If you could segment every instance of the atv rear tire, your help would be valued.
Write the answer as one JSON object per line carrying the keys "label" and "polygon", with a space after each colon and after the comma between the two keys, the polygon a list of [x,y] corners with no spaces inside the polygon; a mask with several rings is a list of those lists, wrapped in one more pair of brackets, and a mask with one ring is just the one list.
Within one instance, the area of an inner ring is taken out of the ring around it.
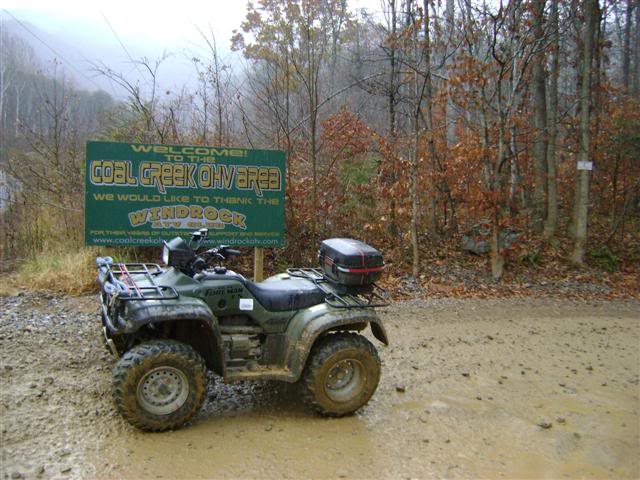
{"label": "atv rear tire", "polygon": [[377,388],[380,376],[380,361],[375,347],[366,338],[354,333],[340,332],[324,336],[316,342],[309,356],[301,381],[304,401],[322,415],[338,417],[351,414],[367,403]]}
{"label": "atv rear tire", "polygon": [[127,352],[120,358],[113,370],[114,384],[114,400],[118,411],[129,423],[141,429],[151,431],[161,431],[178,428],[195,416],[203,404],[206,390],[206,373],[203,359],[192,347],[176,341],[168,340],[155,340],[138,345]]}

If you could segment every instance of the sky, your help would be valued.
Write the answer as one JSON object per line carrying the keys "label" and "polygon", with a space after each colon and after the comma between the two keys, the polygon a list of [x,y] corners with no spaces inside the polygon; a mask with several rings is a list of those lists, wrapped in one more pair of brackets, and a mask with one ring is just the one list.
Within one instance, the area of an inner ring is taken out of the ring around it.
{"label": "sky", "polygon": [[[75,75],[82,86],[88,88],[99,86],[116,96],[120,96],[113,85],[105,85],[104,79],[97,79],[91,71],[91,62],[103,61],[116,70],[135,76],[136,72],[131,63],[131,58],[138,59],[143,56],[153,59],[157,58],[166,50],[172,54],[171,58],[163,64],[160,74],[167,84],[162,86],[169,88],[190,83],[196,78],[189,59],[193,54],[206,55],[206,45],[200,32],[208,33],[210,27],[215,34],[221,57],[229,63],[236,63],[240,61],[239,57],[230,53],[230,39],[234,30],[238,29],[246,14],[247,0],[181,0],[172,2],[141,0],[0,0],[0,20],[11,21],[14,17],[25,24],[17,27],[31,43],[37,44],[37,52],[53,57],[59,52],[68,63],[74,64]],[[380,9],[380,0],[348,0],[351,8]]]}
{"label": "sky", "polygon": [[26,18],[40,28],[53,34],[74,35],[89,35],[110,43],[117,42],[111,27],[122,40],[134,46],[154,47],[159,50],[166,48],[175,48],[198,40],[198,28],[206,30],[210,24],[220,38],[228,39],[231,35],[232,30],[239,26],[246,12],[246,2],[233,0],[211,0],[207,1],[185,0],[170,2],[139,0],[116,0],[104,1],[82,0],[1,0],[2,7],[20,18]]}
{"label": "sky", "polygon": [[8,21],[14,20],[9,14],[21,21],[17,29],[36,49],[40,57],[50,58],[62,56],[62,62],[67,63],[79,84],[85,88],[102,88],[117,97],[123,95],[117,86],[108,84],[105,79],[97,78],[91,69],[91,62],[102,61],[115,70],[124,72],[128,78],[139,76],[131,61],[143,57],[155,59],[161,56],[166,49],[172,56],[163,64],[160,74],[166,88],[191,83],[195,78],[189,59],[193,54],[206,55],[205,44],[199,31],[208,33],[210,27],[215,33],[222,55],[231,59],[229,40],[234,29],[238,28],[246,13],[245,1],[227,0],[200,1],[192,0],[181,0],[177,2],[152,2],[145,0],[78,1],[74,0],[0,0],[0,19]]}

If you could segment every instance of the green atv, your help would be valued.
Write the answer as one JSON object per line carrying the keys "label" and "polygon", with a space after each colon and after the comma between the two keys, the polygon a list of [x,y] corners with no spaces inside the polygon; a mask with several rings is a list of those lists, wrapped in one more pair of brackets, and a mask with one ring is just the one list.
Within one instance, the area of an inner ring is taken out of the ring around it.
{"label": "green atv", "polygon": [[207,368],[229,382],[258,379],[299,382],[306,402],[319,413],[330,416],[343,416],[354,412],[368,402],[379,384],[380,362],[375,346],[358,333],[370,325],[373,335],[388,346],[387,333],[374,308],[386,306],[385,292],[374,284],[385,266],[380,252],[363,243],[349,239],[331,239],[323,241],[319,254],[322,268],[294,268],[259,283],[252,282],[223,266],[224,260],[241,253],[227,246],[204,249],[208,231],[203,229],[192,234],[189,242],[177,237],[163,244],[163,262],[167,268],[145,263],[115,263],[109,257],[97,259],[104,338],[109,349],[118,360],[113,370],[113,393],[117,409],[129,423],[144,430],[159,431],[178,428],[195,416],[205,400]]}

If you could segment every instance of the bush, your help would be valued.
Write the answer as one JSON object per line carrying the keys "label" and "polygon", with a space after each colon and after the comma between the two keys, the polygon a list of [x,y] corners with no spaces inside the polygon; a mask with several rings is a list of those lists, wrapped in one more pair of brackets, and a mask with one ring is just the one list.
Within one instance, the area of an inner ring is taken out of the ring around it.
{"label": "bush", "polygon": [[530,267],[536,267],[540,266],[542,259],[542,255],[540,250],[536,250],[535,252],[526,252],[518,258],[521,263]]}
{"label": "bush", "polygon": [[612,273],[617,270],[617,257],[611,252],[607,246],[603,246],[591,252],[591,256],[596,262],[599,266],[608,272]]}

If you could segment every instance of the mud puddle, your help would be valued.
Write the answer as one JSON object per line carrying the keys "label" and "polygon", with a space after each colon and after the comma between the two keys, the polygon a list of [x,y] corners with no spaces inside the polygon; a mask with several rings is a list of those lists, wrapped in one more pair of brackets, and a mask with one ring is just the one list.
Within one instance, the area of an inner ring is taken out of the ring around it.
{"label": "mud puddle", "polygon": [[27,297],[0,298],[0,359],[3,477],[254,478],[640,478],[640,406],[638,381],[640,368],[640,305],[636,303],[579,303],[550,299],[528,300],[437,300],[394,305],[384,314],[392,344],[389,348],[379,347],[384,368],[381,383],[371,402],[354,417],[327,420],[309,413],[299,401],[294,386],[275,383],[210,384],[205,408],[188,428],[158,435],[135,431],[114,414],[110,399],[110,359],[101,349],[92,299],[49,299],[39,302]]}

